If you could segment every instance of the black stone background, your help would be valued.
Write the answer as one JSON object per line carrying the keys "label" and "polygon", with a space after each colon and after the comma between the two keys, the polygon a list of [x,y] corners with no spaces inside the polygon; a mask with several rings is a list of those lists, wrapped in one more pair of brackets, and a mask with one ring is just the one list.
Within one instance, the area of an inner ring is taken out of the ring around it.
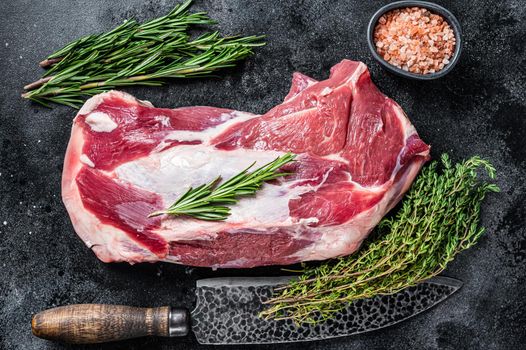
{"label": "black stone background", "polygon": [[[268,34],[268,46],[257,50],[257,55],[219,79],[182,80],[161,88],[131,88],[127,91],[160,107],[210,105],[262,113],[281,101],[288,90],[292,72],[297,70],[319,79],[327,78],[330,67],[344,58],[362,60],[370,67],[373,79],[382,91],[400,103],[425,141],[431,144],[434,158],[447,151],[455,161],[477,154],[491,160],[498,170],[498,183],[503,193],[489,197],[483,208],[483,220],[488,232],[474,248],[461,254],[448,268],[445,274],[462,280],[465,284],[461,291],[435,308],[404,323],[373,333],[334,340],[274,347],[293,349],[526,349],[526,271],[525,211],[526,139],[525,66],[526,2],[518,0],[496,1],[437,1],[455,13],[463,27],[465,44],[460,62],[453,72],[441,80],[428,82],[409,81],[389,74],[373,61],[366,44],[365,35],[368,19],[385,1],[282,1],[198,0],[192,10],[205,10],[220,23],[217,27],[225,33]],[[195,280],[204,277],[230,275],[267,275],[280,273],[278,268],[222,271],[165,264],[104,264],[97,260],[75,235],[60,198],[60,181],[63,159],[75,110],[62,106],[49,110],[19,98],[22,85],[38,78],[41,72],[36,63],[51,52],[79,36],[110,29],[130,16],[145,20],[167,13],[177,1],[165,0],[47,0],[0,0],[0,51],[0,345],[2,349],[179,349],[202,348],[192,336],[184,339],[141,339],[100,346],[77,347],[60,345],[33,337],[30,330],[31,315],[43,309],[71,303],[115,303],[141,306],[192,305]],[[255,346],[245,348],[270,349],[274,346]]]}

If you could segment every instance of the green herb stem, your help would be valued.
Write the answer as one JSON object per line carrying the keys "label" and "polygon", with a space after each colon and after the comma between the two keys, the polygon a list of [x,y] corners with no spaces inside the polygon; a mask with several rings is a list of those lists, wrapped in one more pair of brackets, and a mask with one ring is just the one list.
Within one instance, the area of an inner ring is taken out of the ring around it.
{"label": "green herb stem", "polygon": [[167,15],[142,24],[130,19],[107,33],[86,36],[71,43],[51,55],[39,64],[43,67],[49,68],[42,78],[24,87],[26,92],[21,96],[47,106],[49,102],[58,103],[78,108],[86,97],[116,88],[135,85],[152,86],[162,86],[167,79],[209,76],[221,69],[235,66],[237,62],[253,54],[253,48],[264,45],[263,36],[254,36],[240,37],[236,36],[224,37],[217,32],[205,33],[192,40],[188,32],[191,27],[198,25],[207,25],[215,23],[204,12],[190,13],[186,10],[192,4],[190,0],[178,6]]}
{"label": "green herb stem", "polygon": [[279,168],[288,163],[294,161],[295,155],[291,153],[287,153],[277,158],[273,161],[251,172],[248,171],[256,164],[254,162],[247,168],[223,183],[219,185],[222,177],[219,177],[207,184],[201,185],[195,188],[190,188],[172,205],[168,209],[154,212],[148,216],[153,217],[161,215],[188,216],[203,220],[214,221],[225,220],[230,214],[230,208],[225,205],[233,205],[237,203],[240,197],[253,195],[260,189],[264,182],[273,180],[291,174],[284,172],[278,172]]}

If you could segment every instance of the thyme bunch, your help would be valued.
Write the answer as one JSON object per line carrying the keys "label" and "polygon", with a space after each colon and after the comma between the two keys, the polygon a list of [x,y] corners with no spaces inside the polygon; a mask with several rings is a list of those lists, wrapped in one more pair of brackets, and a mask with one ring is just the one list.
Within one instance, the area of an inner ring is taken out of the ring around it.
{"label": "thyme bunch", "polygon": [[479,180],[477,176],[477,169],[483,168],[492,180],[495,176],[495,170],[489,162],[476,156],[453,166],[447,155],[442,155],[441,160],[443,170],[439,171],[437,161],[425,167],[412,186],[395,216],[382,220],[373,236],[377,237],[353,255],[325,263],[317,267],[305,267],[298,279],[285,286],[277,288],[275,296],[267,302],[269,307],[261,313],[262,318],[291,319],[298,323],[317,323],[327,318],[353,300],[370,297],[381,294],[391,294],[430,278],[442,272],[448,263],[460,252],[474,245],[485,230],[479,226],[481,204],[487,193],[500,191],[495,184]]}
{"label": "thyme bunch", "polygon": [[40,62],[41,67],[49,68],[42,78],[25,86],[23,97],[47,106],[51,102],[78,108],[83,102],[83,98],[119,87],[134,85],[157,86],[163,85],[166,79],[208,76],[220,69],[235,66],[236,62],[253,54],[252,47],[263,46],[262,36],[232,37],[223,37],[217,32],[205,33],[192,40],[188,31],[192,26],[215,24],[205,12],[189,13],[187,9],[191,4],[191,0],[187,1],[175,7],[168,15],[141,24],[134,20],[128,20],[107,33],[89,35],[72,42]]}
{"label": "thyme bunch", "polygon": [[248,171],[255,165],[255,162],[238,174],[219,185],[221,177],[217,178],[210,183],[201,185],[195,188],[190,187],[178,200],[167,209],[151,213],[148,217],[153,217],[166,214],[170,215],[179,216],[183,215],[192,217],[203,220],[214,221],[226,220],[230,213],[230,209],[227,205],[232,205],[237,203],[240,197],[253,195],[260,189],[264,182],[273,180],[291,174],[284,172],[278,172],[279,168],[288,163],[294,161],[295,155],[291,153],[287,153],[251,172]]}

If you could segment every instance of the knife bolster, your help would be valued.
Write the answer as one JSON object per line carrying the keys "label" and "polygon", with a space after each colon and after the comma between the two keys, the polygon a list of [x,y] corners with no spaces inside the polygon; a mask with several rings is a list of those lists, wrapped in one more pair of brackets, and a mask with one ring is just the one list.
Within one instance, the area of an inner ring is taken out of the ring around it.
{"label": "knife bolster", "polygon": [[169,319],[169,331],[168,336],[173,337],[186,336],[189,332],[189,323],[190,325],[188,311],[185,309],[172,307],[170,310]]}

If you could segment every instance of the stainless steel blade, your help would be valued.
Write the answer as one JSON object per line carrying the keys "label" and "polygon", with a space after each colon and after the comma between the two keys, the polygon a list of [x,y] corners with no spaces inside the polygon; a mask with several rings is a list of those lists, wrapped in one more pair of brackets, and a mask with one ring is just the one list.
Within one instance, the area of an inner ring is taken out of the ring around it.
{"label": "stainless steel blade", "polygon": [[382,296],[356,301],[330,319],[320,324],[296,326],[291,320],[277,321],[260,319],[257,314],[266,307],[261,303],[271,298],[273,287],[289,282],[292,277],[279,277],[275,278],[217,278],[198,281],[196,290],[197,300],[196,307],[192,312],[192,329],[198,341],[203,344],[255,344],[309,341],[346,336],[380,329],[398,323],[424,311],[439,303],[458,290],[462,285],[461,281],[445,277],[436,277],[395,294]]}

